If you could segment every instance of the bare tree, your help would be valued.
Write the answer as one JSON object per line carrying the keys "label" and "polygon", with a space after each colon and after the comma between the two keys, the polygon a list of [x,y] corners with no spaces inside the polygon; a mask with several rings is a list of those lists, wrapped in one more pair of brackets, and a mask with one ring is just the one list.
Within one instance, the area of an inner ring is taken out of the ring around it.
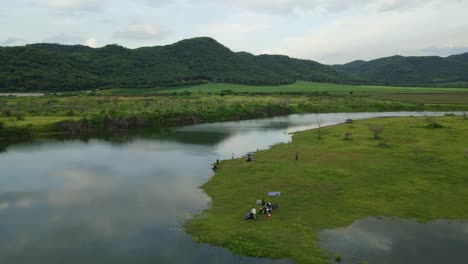
{"label": "bare tree", "polygon": [[316,128],[317,134],[318,141],[319,140],[323,139],[322,138],[322,134],[321,130],[322,124],[322,120],[321,120],[319,115],[317,115],[316,118],[317,130]]}

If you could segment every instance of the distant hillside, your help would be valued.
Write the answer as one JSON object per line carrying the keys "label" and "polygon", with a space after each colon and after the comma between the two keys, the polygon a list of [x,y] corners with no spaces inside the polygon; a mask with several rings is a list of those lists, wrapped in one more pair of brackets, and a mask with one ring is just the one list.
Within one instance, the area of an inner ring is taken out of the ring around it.
{"label": "distant hillside", "polygon": [[417,86],[461,86],[468,87],[468,53],[450,56],[446,58],[434,56],[422,57],[411,57],[395,56],[378,59],[366,62],[364,61],[356,61],[341,65],[332,65],[336,70],[353,75],[356,77],[368,80],[370,83],[388,85]]}
{"label": "distant hillside", "polygon": [[0,90],[51,90],[83,90],[96,88],[121,86],[130,87],[148,87],[178,85],[208,82],[220,82],[257,85],[275,85],[292,83],[298,80],[335,83],[364,83],[360,79],[335,70],[330,66],[324,65],[313,61],[294,59],[285,56],[267,55],[256,56],[243,52],[235,53],[211,38],[194,38],[180,41],[171,45],[130,49],[115,45],[108,45],[102,48],[94,48],[78,45],[42,44],[34,44],[23,47],[0,47]]}

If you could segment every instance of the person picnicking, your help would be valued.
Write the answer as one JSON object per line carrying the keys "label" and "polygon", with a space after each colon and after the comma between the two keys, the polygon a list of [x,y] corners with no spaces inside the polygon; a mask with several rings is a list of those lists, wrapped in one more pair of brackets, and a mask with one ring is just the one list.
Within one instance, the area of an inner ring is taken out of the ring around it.
{"label": "person picnicking", "polygon": [[[273,210],[274,209],[278,208],[278,204],[273,204],[269,202],[265,202],[265,200],[261,198],[258,198],[256,202],[257,205],[260,205],[259,213],[262,214],[267,214],[270,218]],[[245,220],[256,219],[256,212],[257,212],[256,208],[252,208],[252,210],[245,216]]]}
{"label": "person picnicking", "polygon": [[256,219],[256,208],[252,208],[252,210],[245,216],[245,220]]}

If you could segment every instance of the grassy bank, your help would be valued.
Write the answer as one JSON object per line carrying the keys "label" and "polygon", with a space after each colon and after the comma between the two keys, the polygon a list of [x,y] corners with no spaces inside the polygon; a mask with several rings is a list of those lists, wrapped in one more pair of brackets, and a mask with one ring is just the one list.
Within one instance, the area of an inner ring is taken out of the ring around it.
{"label": "grassy bank", "polygon": [[28,136],[54,133],[87,134],[97,131],[104,131],[137,128],[159,128],[177,125],[232,120],[249,119],[296,113],[331,112],[359,112],[370,111],[374,112],[389,111],[448,110],[468,110],[468,104],[424,104],[413,102],[403,102],[371,96],[339,95],[239,95],[217,95],[199,94],[171,96],[125,96],[87,95],[78,95],[33,97],[0,97],[0,120],[1,126],[0,137],[4,138],[13,137],[23,137],[26,133],[15,133],[20,130],[29,131]]}
{"label": "grassy bank", "polygon": [[[319,234],[321,230],[347,226],[356,220],[369,216],[392,216],[427,221],[437,219],[468,219],[468,140],[468,118],[459,117],[419,118],[386,118],[358,121],[352,124],[347,124],[296,133],[291,143],[276,145],[269,150],[257,152],[255,163],[247,163],[240,159],[223,161],[216,175],[202,187],[213,200],[211,207],[187,224],[187,230],[198,241],[226,247],[236,253],[260,257],[287,258],[300,263],[326,263],[330,255],[319,246]],[[256,198],[265,197],[268,191],[282,191],[282,196],[269,200],[280,204],[280,209],[274,213],[271,219],[260,217],[255,221],[246,221],[242,218],[255,204]],[[376,140],[370,128],[376,130],[383,129]],[[299,160],[295,161],[296,150],[299,154]]]}

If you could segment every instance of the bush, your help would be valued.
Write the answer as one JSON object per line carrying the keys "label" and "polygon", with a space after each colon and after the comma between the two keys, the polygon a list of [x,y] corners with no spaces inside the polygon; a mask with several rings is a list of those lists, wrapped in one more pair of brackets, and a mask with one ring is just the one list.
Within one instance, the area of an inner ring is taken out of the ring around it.
{"label": "bush", "polygon": [[384,140],[380,142],[377,144],[377,147],[386,148],[390,148],[391,146],[387,140]]}
{"label": "bush", "polygon": [[335,255],[335,259],[334,259],[336,263],[341,263],[342,259],[341,255],[337,254]]}
{"label": "bush", "polygon": [[426,127],[429,128],[443,128],[444,126],[437,122],[435,118],[433,117],[427,117],[426,120],[426,124],[427,122]]}
{"label": "bush", "polygon": [[0,130],[4,128],[5,126],[5,124],[4,123],[0,121]]}
{"label": "bush", "polygon": [[346,134],[345,132],[344,139],[345,140],[352,140],[353,138],[353,137],[352,133],[348,132]]}
{"label": "bush", "polygon": [[9,110],[3,110],[2,113],[5,117],[10,117],[12,114],[13,113]]}
{"label": "bush", "polygon": [[15,116],[17,121],[21,121],[25,119],[24,118],[22,114],[20,113],[16,113]]}
{"label": "bush", "polygon": [[379,139],[381,138],[380,135],[384,130],[384,126],[382,125],[369,125],[369,132],[370,130],[373,134],[373,138],[375,139]]}

